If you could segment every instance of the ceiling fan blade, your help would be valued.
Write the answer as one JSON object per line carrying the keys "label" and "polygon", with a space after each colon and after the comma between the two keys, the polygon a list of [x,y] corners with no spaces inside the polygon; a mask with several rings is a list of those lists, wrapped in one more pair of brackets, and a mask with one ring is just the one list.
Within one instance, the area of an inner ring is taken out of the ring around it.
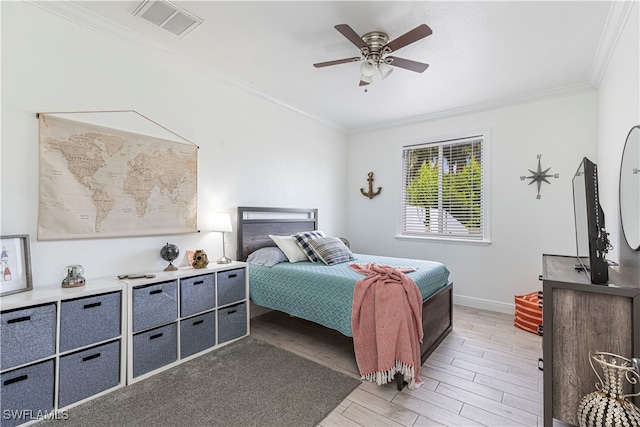
{"label": "ceiling fan blade", "polygon": [[388,53],[396,51],[405,46],[432,34],[431,28],[425,24],[422,24],[412,30],[386,44],[383,48],[384,52]]}
{"label": "ceiling fan blade", "polygon": [[350,41],[360,49],[368,50],[368,45],[364,41],[349,25],[345,24],[337,24],[334,28],[339,31],[342,35]]}
{"label": "ceiling fan blade", "polygon": [[359,57],[353,57],[351,58],[347,58],[343,59],[324,62],[318,63],[313,64],[314,67],[318,68],[335,65],[344,64],[342,63],[357,62],[359,61],[363,58]]}
{"label": "ceiling fan blade", "polygon": [[406,69],[412,71],[420,73],[424,72],[429,66],[429,64],[427,64],[415,61],[397,57],[390,56],[385,58],[385,62],[389,65]]}

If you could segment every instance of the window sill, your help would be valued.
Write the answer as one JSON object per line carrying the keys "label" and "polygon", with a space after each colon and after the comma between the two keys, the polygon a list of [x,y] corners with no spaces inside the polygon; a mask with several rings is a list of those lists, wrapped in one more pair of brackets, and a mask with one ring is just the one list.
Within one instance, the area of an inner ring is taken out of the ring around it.
{"label": "window sill", "polygon": [[409,241],[442,242],[442,243],[455,244],[461,244],[479,246],[488,246],[492,243],[491,240],[473,240],[461,238],[456,238],[432,236],[405,235],[399,234],[394,237],[398,240]]}

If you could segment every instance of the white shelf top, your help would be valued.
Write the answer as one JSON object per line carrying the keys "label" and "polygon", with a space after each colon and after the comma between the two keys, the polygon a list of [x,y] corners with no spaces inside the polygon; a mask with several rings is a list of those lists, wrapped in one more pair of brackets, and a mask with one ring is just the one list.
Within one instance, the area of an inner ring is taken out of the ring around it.
{"label": "white shelf top", "polygon": [[31,290],[0,297],[0,310],[8,310],[52,302],[58,300],[80,298],[102,293],[122,290],[123,286],[119,281],[112,278],[105,278],[101,279],[87,279],[85,286],[70,288],[62,288],[60,285],[56,286],[37,287]]}
{"label": "white shelf top", "polygon": [[233,261],[227,264],[219,264],[212,262],[206,268],[197,269],[190,267],[181,267],[174,271],[164,272],[142,272],[130,274],[141,274],[154,275],[154,278],[130,279],[118,279],[117,277],[96,279],[87,279],[85,286],[71,288],[63,288],[59,285],[51,286],[37,287],[31,290],[0,297],[0,310],[4,311],[62,300],[91,296],[97,294],[121,290],[125,287],[138,286],[172,280],[180,278],[195,276],[238,268],[246,267],[248,263]]}
{"label": "white shelf top", "polygon": [[248,263],[236,261],[232,261],[231,263],[225,264],[218,264],[214,262],[210,262],[206,267],[198,269],[191,267],[181,267],[174,271],[146,272],[130,273],[133,274],[142,274],[155,275],[151,278],[127,279],[115,279],[124,286],[137,286],[173,280],[186,277],[197,276],[222,271],[246,267]]}

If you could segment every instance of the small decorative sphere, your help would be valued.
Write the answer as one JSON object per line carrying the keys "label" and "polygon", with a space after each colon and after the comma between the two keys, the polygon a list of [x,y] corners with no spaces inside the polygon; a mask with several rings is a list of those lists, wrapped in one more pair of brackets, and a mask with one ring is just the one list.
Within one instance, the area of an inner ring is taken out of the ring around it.
{"label": "small decorative sphere", "polygon": [[179,250],[177,246],[176,245],[167,243],[166,245],[161,248],[160,253],[162,259],[168,262],[172,262],[173,261],[177,258],[179,254]]}

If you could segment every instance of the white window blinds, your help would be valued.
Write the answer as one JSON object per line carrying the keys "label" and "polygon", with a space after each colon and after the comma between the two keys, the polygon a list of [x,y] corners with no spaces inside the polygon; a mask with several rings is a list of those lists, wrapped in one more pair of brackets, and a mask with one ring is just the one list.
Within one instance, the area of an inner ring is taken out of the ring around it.
{"label": "white window blinds", "polygon": [[426,236],[468,240],[485,240],[484,208],[483,149],[483,135],[403,147],[402,228],[402,235]]}

